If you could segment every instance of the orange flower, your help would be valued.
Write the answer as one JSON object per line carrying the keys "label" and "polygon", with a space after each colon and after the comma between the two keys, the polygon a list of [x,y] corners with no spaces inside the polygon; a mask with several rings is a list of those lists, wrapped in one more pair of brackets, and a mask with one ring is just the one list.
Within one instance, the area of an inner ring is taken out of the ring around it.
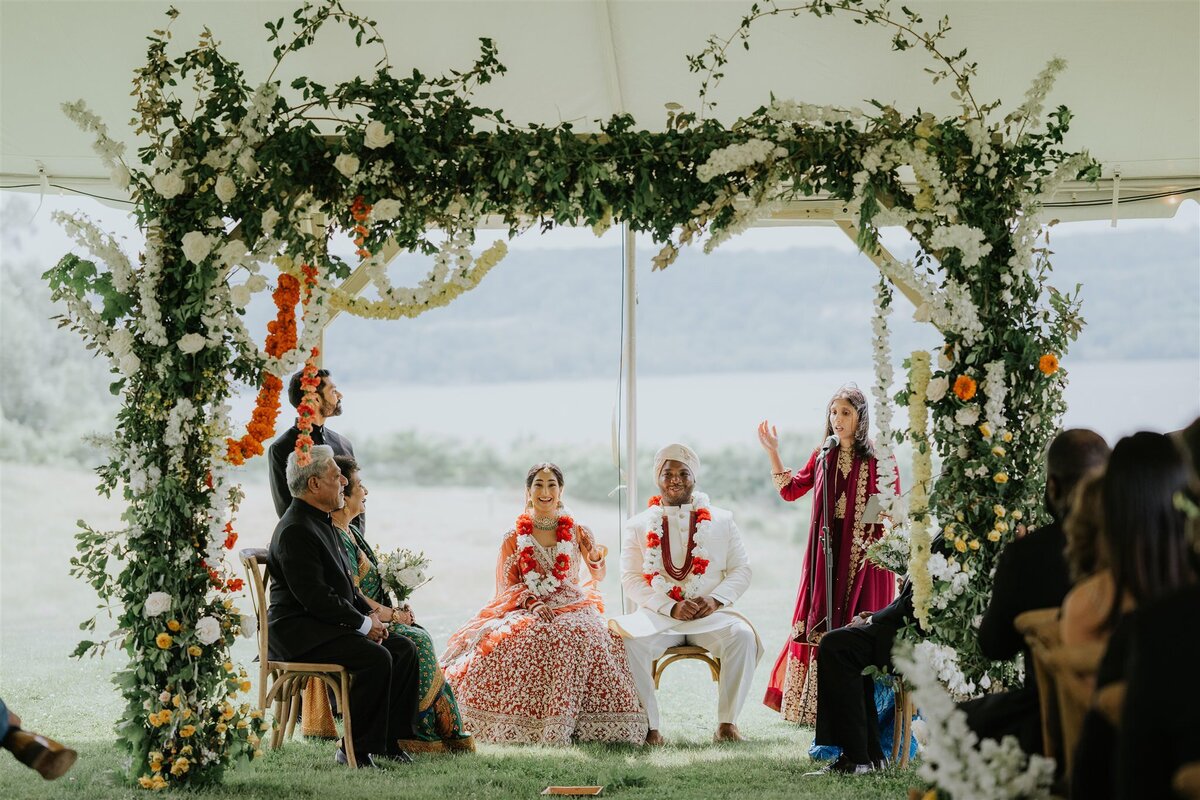
{"label": "orange flower", "polygon": [[1056,372],[1059,368],[1059,362],[1056,355],[1052,353],[1048,353],[1041,356],[1038,363],[1039,370],[1045,375],[1049,376]]}
{"label": "orange flower", "polygon": [[969,401],[975,396],[977,388],[976,381],[967,375],[959,375],[955,380],[953,387],[953,391],[958,398],[963,401]]}

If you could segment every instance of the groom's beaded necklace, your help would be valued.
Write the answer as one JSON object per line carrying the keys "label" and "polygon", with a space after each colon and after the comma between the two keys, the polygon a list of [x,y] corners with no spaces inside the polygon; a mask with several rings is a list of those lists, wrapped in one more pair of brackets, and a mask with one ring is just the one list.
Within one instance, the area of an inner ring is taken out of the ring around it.
{"label": "groom's beaded necklace", "polygon": [[661,538],[661,544],[663,556],[663,564],[666,574],[675,581],[683,581],[691,572],[692,568],[694,543],[697,526],[697,514],[693,511],[689,517],[689,529],[684,562],[681,567],[675,567],[671,552],[668,517],[665,513],[662,518],[663,534]]}

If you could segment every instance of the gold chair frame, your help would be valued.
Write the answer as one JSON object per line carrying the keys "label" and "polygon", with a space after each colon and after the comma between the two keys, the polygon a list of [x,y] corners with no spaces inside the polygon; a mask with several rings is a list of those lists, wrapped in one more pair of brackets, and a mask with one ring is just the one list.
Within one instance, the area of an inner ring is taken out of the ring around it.
{"label": "gold chair frame", "polygon": [[678,661],[692,659],[701,661],[708,665],[714,682],[719,681],[721,666],[721,660],[713,656],[703,647],[692,645],[681,645],[668,648],[652,665],[652,672],[656,691],[659,687],[661,676],[669,665]]}

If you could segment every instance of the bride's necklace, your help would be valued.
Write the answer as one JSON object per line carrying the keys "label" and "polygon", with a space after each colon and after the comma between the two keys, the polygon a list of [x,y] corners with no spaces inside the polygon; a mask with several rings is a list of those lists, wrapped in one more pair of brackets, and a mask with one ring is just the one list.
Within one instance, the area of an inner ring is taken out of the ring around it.
{"label": "bride's necklace", "polygon": [[552,531],[557,530],[559,523],[559,519],[556,517],[540,518],[534,517],[533,520],[534,527],[536,530],[547,531]]}
{"label": "bride's necklace", "polygon": [[515,526],[518,569],[524,583],[533,594],[540,596],[548,595],[557,589],[566,579],[570,571],[574,522],[565,508],[561,516],[552,519],[551,529],[556,530],[556,544],[553,555],[553,564],[549,576],[540,572],[534,552],[535,539],[532,534],[534,529],[540,527],[530,514],[526,513],[519,516]]}

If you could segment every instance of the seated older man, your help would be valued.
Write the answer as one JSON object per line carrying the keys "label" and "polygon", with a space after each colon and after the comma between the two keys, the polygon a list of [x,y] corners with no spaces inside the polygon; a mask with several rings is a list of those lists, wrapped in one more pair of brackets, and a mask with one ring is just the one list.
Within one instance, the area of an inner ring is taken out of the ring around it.
{"label": "seated older man", "polygon": [[[388,637],[387,629],[352,582],[350,569],[331,523],[330,513],[343,505],[345,480],[334,459],[334,452],[328,445],[311,448],[311,462],[301,467],[294,452],[287,457],[286,478],[293,500],[275,528],[269,548],[268,562],[272,578],[268,616],[268,650],[272,660],[333,663],[347,667],[351,675],[349,710],[353,724],[353,743],[359,767],[375,767],[371,754],[408,763],[411,759],[396,743],[401,739],[412,739],[417,706],[418,664],[414,643],[403,637]],[[335,756],[339,764],[348,762],[341,747]]]}

